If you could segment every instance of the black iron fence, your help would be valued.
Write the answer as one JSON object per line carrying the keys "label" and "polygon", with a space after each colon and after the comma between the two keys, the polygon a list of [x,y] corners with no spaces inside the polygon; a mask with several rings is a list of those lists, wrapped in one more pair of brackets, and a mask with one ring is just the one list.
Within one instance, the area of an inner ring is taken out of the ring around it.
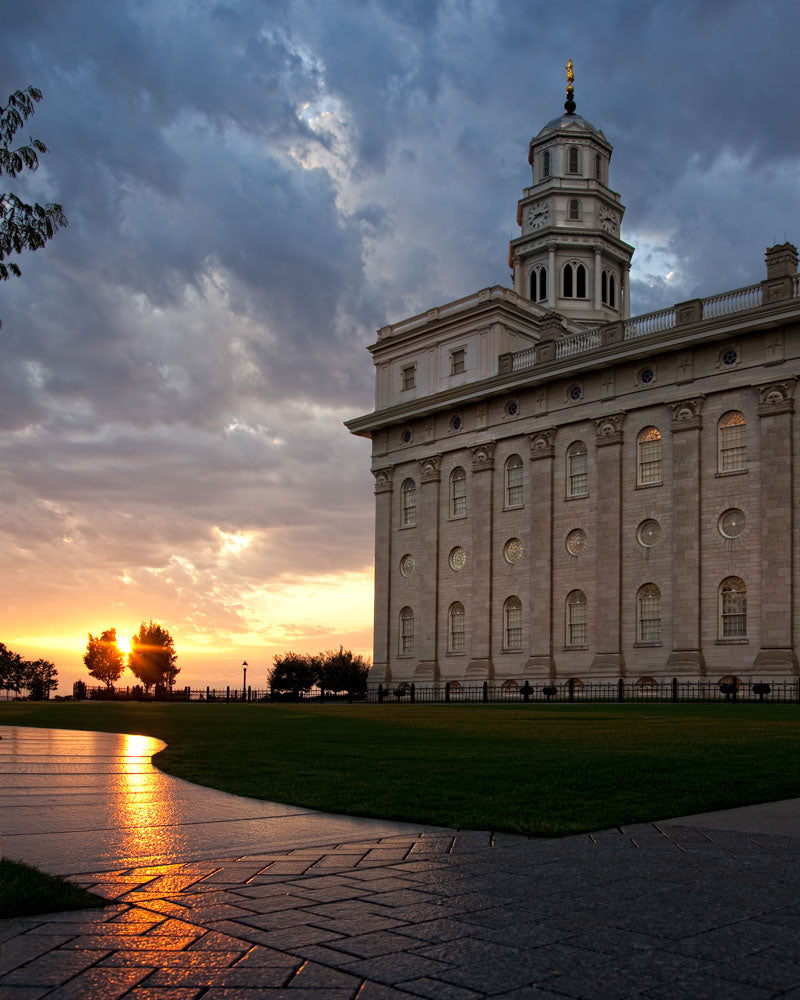
{"label": "black iron fence", "polygon": [[509,681],[468,684],[459,681],[419,684],[406,682],[395,685],[370,685],[366,692],[325,692],[313,687],[310,691],[273,691],[268,688],[157,688],[147,691],[139,686],[121,688],[90,687],[79,681],[73,687],[73,700],[156,701],[226,703],[302,702],[312,704],[338,703],[408,704],[511,703],[641,702],[645,703],[730,702],[757,702],[800,703],[800,678],[787,678],[776,681],[731,676],[719,681],[706,680],[694,681],[677,679],[629,681],[625,680],[586,682],[574,678],[554,684]]}

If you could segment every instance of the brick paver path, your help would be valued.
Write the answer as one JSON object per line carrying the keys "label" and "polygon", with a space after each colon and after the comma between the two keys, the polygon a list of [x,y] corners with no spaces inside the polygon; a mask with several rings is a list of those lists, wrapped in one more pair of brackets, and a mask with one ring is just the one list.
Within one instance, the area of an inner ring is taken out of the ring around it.
{"label": "brick paver path", "polygon": [[278,852],[74,876],[78,882],[115,901],[106,909],[0,921],[0,1000],[128,999],[133,1000],[233,1000],[262,997],[290,1000],[464,1000],[489,996],[513,1000],[637,998],[653,1000],[798,1000],[800,993],[800,856],[796,838],[666,825],[647,825],[558,840],[537,840],[480,833],[429,833]]}

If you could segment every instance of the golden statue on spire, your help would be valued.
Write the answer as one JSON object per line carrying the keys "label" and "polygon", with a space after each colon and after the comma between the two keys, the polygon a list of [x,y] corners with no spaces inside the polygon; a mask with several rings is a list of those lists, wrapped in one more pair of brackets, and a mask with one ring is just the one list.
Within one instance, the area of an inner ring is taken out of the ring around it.
{"label": "golden statue on spire", "polygon": [[568,59],[568,63],[566,64],[567,76],[567,82],[571,85],[574,81],[573,63],[571,59]]}
{"label": "golden statue on spire", "polygon": [[576,107],[574,99],[574,88],[573,84],[574,80],[573,64],[570,58],[566,65],[567,74],[566,101],[564,106],[568,115],[573,115]]}

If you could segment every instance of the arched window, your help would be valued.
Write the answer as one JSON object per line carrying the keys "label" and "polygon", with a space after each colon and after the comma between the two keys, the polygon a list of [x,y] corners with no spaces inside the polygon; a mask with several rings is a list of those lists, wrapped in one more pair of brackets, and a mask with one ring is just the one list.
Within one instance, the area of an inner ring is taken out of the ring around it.
{"label": "arched window", "polygon": [[567,451],[567,496],[582,496],[588,494],[588,453],[586,445],[581,441],[571,443]]}
{"label": "arched window", "polygon": [[595,158],[595,178],[598,180],[602,180],[602,160],[600,155],[596,153]]}
{"label": "arched window", "polygon": [[402,502],[401,523],[403,527],[416,525],[416,485],[413,479],[408,478],[404,481],[401,488]]}
{"label": "arched window", "polygon": [[746,588],[744,582],[738,577],[729,577],[720,584],[719,593],[719,637],[723,639],[736,638],[743,638],[747,636],[747,609]]}
{"label": "arched window", "polygon": [[518,507],[523,505],[523,460],[518,454],[510,455],[505,464],[505,488],[506,492],[505,501],[506,507]]}
{"label": "arched window", "polygon": [[746,422],[742,413],[738,411],[729,411],[721,417],[718,426],[718,471],[725,472],[745,468],[746,447],[745,442],[745,434]]}
{"label": "arched window", "polygon": [[601,277],[601,299],[603,303],[607,304],[608,300],[608,275],[607,271],[603,270]]}
{"label": "arched window", "polygon": [[465,470],[461,467],[455,467],[450,476],[450,517],[462,517],[466,515],[466,475]]}
{"label": "arched window", "polygon": [[609,272],[609,294],[608,303],[611,308],[616,308],[616,299],[615,276]]}
{"label": "arched window", "polygon": [[580,156],[578,147],[573,146],[568,149],[568,173],[573,174],[580,174]]}
{"label": "arched window", "polygon": [[569,220],[580,220],[580,203],[578,199],[571,199],[569,202]]}
{"label": "arched window", "polygon": [[661,595],[658,587],[653,584],[646,584],[639,589],[637,597],[637,640],[644,643],[661,642]]}
{"label": "arched window", "polygon": [[504,649],[522,649],[522,601],[516,596],[511,596],[504,602]]}
{"label": "arched window", "polygon": [[571,646],[578,645],[585,645],[587,641],[587,602],[586,595],[581,590],[574,590],[568,595],[566,603],[566,644]]}
{"label": "arched window", "polygon": [[563,297],[573,297],[573,265],[568,263],[564,266],[563,275]]}
{"label": "arched window", "polygon": [[530,276],[530,298],[534,301],[544,301],[547,297],[547,268],[543,266],[539,266],[532,270]]}
{"label": "arched window", "polygon": [[646,485],[662,482],[662,441],[660,431],[654,427],[646,427],[640,433],[637,440],[637,485]]}
{"label": "arched window", "polygon": [[400,613],[400,637],[399,652],[402,654],[411,654],[414,650],[414,615],[413,610],[409,607],[404,607]]}
{"label": "arched window", "polygon": [[542,161],[542,177],[547,178],[551,175],[551,154],[547,149],[543,154]]}
{"label": "arched window", "polygon": [[580,263],[576,267],[576,297],[581,298],[586,298],[586,267]]}
{"label": "arched window", "polygon": [[465,646],[465,616],[463,604],[456,602],[450,605],[448,616],[448,652],[455,653],[464,652]]}

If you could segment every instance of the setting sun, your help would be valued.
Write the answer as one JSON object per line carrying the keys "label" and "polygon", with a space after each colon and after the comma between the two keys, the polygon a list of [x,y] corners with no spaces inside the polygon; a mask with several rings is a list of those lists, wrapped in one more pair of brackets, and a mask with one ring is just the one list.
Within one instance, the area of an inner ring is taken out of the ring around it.
{"label": "setting sun", "polygon": [[121,653],[126,656],[130,653],[131,647],[131,642],[130,638],[118,637],[117,646]]}

